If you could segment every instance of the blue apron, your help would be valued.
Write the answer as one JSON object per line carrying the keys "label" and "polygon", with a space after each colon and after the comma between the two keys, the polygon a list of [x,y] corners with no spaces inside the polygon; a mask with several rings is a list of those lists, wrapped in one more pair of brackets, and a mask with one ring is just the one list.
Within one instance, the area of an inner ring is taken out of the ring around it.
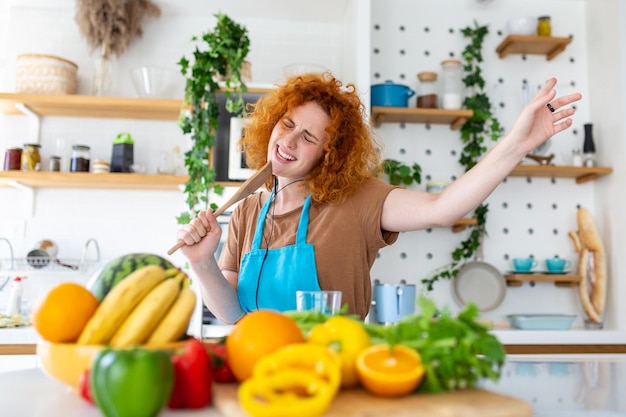
{"label": "blue apron", "polygon": [[273,191],[260,211],[250,252],[243,255],[238,280],[238,298],[242,309],[247,312],[254,311],[258,309],[271,309],[281,311],[296,310],[296,299],[295,294],[297,290],[320,290],[317,274],[313,244],[307,244],[306,239],[309,220],[309,210],[311,203],[311,195],[307,196],[302,209],[297,231],[295,245],[272,249],[261,249],[261,241],[268,211],[274,196]]}

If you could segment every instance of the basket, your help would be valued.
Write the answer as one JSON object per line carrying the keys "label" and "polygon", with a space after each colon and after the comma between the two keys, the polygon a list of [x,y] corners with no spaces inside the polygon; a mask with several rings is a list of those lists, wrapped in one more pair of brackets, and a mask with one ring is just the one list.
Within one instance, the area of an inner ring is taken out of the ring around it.
{"label": "basket", "polygon": [[22,54],[17,57],[16,70],[16,93],[54,94],[75,94],[77,89],[77,74],[78,66],[74,63],[70,61],[56,56],[37,54]]}

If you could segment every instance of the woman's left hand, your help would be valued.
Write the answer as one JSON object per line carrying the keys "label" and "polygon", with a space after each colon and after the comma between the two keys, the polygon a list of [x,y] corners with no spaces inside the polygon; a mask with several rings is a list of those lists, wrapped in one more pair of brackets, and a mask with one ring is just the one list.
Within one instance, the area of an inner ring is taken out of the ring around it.
{"label": "woman's left hand", "polygon": [[559,98],[555,98],[556,94],[554,87],[557,81],[555,78],[551,78],[544,85],[537,94],[531,101],[522,111],[513,126],[509,134],[512,139],[518,141],[523,147],[524,154],[529,153],[554,135],[570,127],[572,123],[571,117],[575,111],[572,107],[562,108],[581,99],[581,93],[576,93],[570,94]]}

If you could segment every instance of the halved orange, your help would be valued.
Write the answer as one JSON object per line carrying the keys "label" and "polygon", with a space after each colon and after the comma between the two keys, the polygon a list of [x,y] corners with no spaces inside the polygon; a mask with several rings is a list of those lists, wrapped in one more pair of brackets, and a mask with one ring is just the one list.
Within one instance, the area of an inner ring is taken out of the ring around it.
{"label": "halved orange", "polygon": [[361,383],[370,393],[381,396],[392,397],[402,396],[410,393],[416,389],[424,378],[425,370],[418,352],[408,347],[401,345],[376,344],[362,351],[357,358],[357,370]]}

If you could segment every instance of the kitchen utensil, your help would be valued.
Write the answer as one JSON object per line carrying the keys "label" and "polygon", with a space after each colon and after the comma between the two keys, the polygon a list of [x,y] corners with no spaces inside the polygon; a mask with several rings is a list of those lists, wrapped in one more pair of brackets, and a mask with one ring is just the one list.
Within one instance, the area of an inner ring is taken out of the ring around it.
{"label": "kitchen utensil", "polygon": [[553,273],[561,273],[571,266],[571,261],[565,259],[559,258],[547,258],[545,262],[548,272]]}
{"label": "kitchen utensil", "polygon": [[509,34],[516,35],[537,35],[537,18],[527,16],[529,17],[518,17],[512,18],[507,21],[507,27]]}
{"label": "kitchen utensil", "polygon": [[[403,416],[420,417],[442,417],[463,416],[498,417],[502,416],[513,417],[529,417],[533,414],[530,404],[520,399],[483,389],[477,388],[470,388],[449,392],[432,394],[428,393],[415,393],[403,397],[393,398],[377,397],[362,389],[341,390],[333,400],[328,409],[322,415],[326,417],[353,417],[374,416],[397,417]],[[248,417],[249,415],[242,407],[237,395],[238,384],[214,384],[214,405],[219,415],[226,417]]]}
{"label": "kitchen utensil", "polygon": [[177,71],[163,68],[144,66],[131,69],[132,80],[137,94],[140,98],[174,98],[174,93],[173,89]]}
{"label": "kitchen utensil", "polygon": [[51,259],[49,254],[45,251],[41,249],[34,249],[29,251],[27,255],[27,262],[32,268],[39,269],[45,267],[49,264]]}
{"label": "kitchen utensil", "polygon": [[570,329],[576,317],[575,315],[555,314],[512,314],[507,316],[510,320],[512,327],[516,329],[529,330],[566,330]]}
{"label": "kitchen utensil", "polygon": [[[265,165],[262,167],[246,181],[241,186],[226,203],[217,209],[214,213],[216,217],[220,215],[228,208],[235,203],[246,197],[258,189],[262,185],[265,183],[272,173],[271,165],[271,161],[267,161]],[[167,252],[170,255],[180,248],[185,244],[181,239]]]}
{"label": "kitchen utensil", "polygon": [[394,83],[390,79],[385,82],[386,83],[373,85],[371,87],[371,105],[373,106],[408,107],[408,99],[414,95],[415,91],[404,85]]}
{"label": "kitchen utensil", "polygon": [[341,301],[342,291],[296,291],[296,307],[297,311],[310,311],[319,312],[325,314],[335,314],[339,312],[341,308]]}
{"label": "kitchen utensil", "polygon": [[514,268],[516,272],[530,272],[536,265],[537,267],[537,261],[533,258],[528,257],[526,258],[514,258],[513,261]]}
{"label": "kitchen utensil", "polygon": [[482,236],[481,241],[475,253],[475,260],[464,264],[459,270],[457,275],[454,279],[453,286],[453,295],[457,302],[462,306],[470,302],[476,305],[480,312],[490,311],[498,307],[502,302],[504,298],[506,289],[506,281],[502,274],[494,267],[487,263],[482,261]]}
{"label": "kitchen utensil", "polygon": [[393,323],[398,321],[402,318],[411,314],[415,311],[416,297],[416,286],[403,284],[398,285],[392,284],[375,284],[373,290],[373,294],[375,313],[375,320],[379,323]]}

